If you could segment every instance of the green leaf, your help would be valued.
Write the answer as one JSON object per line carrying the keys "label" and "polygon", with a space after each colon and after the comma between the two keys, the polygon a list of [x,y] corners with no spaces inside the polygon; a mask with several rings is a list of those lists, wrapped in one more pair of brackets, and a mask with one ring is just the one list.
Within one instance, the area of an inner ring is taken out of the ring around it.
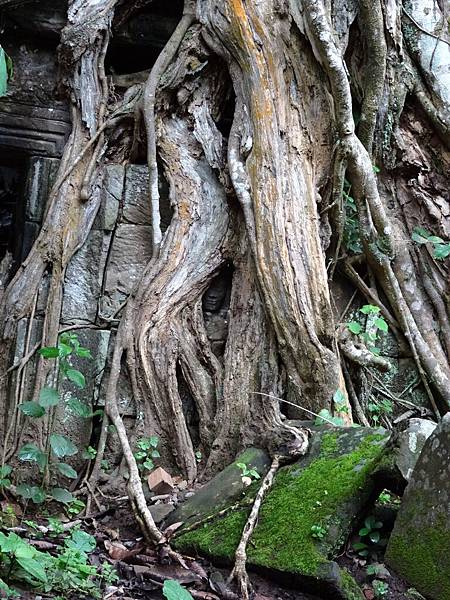
{"label": "green leaf", "polygon": [[65,463],[57,463],[57,468],[62,475],[71,479],[75,479],[79,476],[78,475],[75,469],[74,469],[69,465]]}
{"label": "green leaf", "polygon": [[360,312],[367,315],[370,314],[377,314],[380,312],[380,308],[378,306],[372,305],[368,304],[370,305],[365,305],[359,309]]}
{"label": "green leaf", "polygon": [[26,415],[33,418],[38,418],[42,417],[45,413],[45,409],[36,402],[30,401],[19,405],[19,409]]}
{"label": "green leaf", "polygon": [[155,448],[157,447],[159,443],[159,439],[158,436],[153,435],[148,438],[151,447]]}
{"label": "green leaf", "polygon": [[78,451],[78,449],[69,439],[62,435],[58,434],[51,434],[50,439],[50,445],[54,453],[58,458],[62,458],[66,456],[71,456],[75,455]]}
{"label": "green leaf", "polygon": [[30,443],[24,445],[18,452],[18,457],[21,461],[28,462],[36,462],[40,468],[44,468],[47,462],[47,456],[34,444]]}
{"label": "green leaf", "polygon": [[43,583],[47,583],[47,576],[44,568],[41,563],[37,560],[33,558],[22,558],[16,557],[18,564],[30,575],[35,579]]}
{"label": "green leaf", "polygon": [[167,600],[193,600],[192,595],[175,580],[165,580],[163,587],[163,594]]}
{"label": "green leaf", "polygon": [[339,406],[339,405],[344,404],[346,403],[346,399],[343,392],[339,389],[337,389],[333,396],[333,400],[335,404]]}
{"label": "green leaf", "polygon": [[359,551],[357,550],[362,550],[366,548],[367,548],[367,544],[366,544],[362,542],[357,542],[353,544],[353,549]]}
{"label": "green leaf", "polygon": [[82,390],[84,388],[86,384],[84,375],[79,371],[75,369],[71,368],[70,368],[68,369],[67,369],[65,375],[66,373],[67,378],[71,381],[78,387]]}
{"label": "green leaf", "polygon": [[351,322],[347,324],[347,326],[350,331],[354,334],[356,334],[356,335],[360,333],[362,329],[360,324],[358,322],[354,321]]}
{"label": "green leaf", "polygon": [[66,357],[71,354],[73,350],[71,346],[60,341],[58,345],[59,355],[61,358]]}
{"label": "green leaf", "polygon": [[56,487],[51,489],[50,494],[52,498],[58,502],[62,503],[67,504],[73,501],[74,497],[69,491],[63,488]]}
{"label": "green leaf", "polygon": [[0,97],[5,95],[7,91],[8,73],[7,65],[6,54],[2,47],[0,45]]}
{"label": "green leaf", "polygon": [[92,552],[96,547],[96,541],[95,537],[85,532],[80,529],[75,529],[65,543],[68,548],[82,552],[87,553],[85,554]]}
{"label": "green leaf", "polygon": [[374,543],[375,543],[379,542],[380,538],[380,532],[378,531],[372,531],[369,536],[370,540]]}
{"label": "green leaf", "polygon": [[365,527],[363,528],[361,528],[358,533],[361,537],[365,536],[370,533],[371,529],[372,528]]}
{"label": "green leaf", "polygon": [[384,332],[388,332],[388,325],[384,318],[380,317],[375,320],[374,325],[380,330]]}
{"label": "green leaf", "polygon": [[380,168],[378,166],[374,165],[372,165],[373,171],[373,172],[377,174],[378,173],[380,172]]}
{"label": "green leaf", "polygon": [[30,486],[26,484],[21,484],[15,488],[18,495],[27,500],[32,500],[36,504],[40,504],[44,502],[45,498],[45,493],[43,489],[37,486]]}
{"label": "green leaf", "polygon": [[91,407],[76,398],[70,398],[67,403],[68,408],[74,413],[78,416],[84,418],[92,418],[93,414]]}
{"label": "green leaf", "polygon": [[79,347],[76,351],[76,353],[78,357],[83,358],[91,359],[93,358],[90,350],[86,348],[82,347]]}
{"label": "green leaf", "polygon": [[446,258],[450,255],[450,244],[439,244],[434,247],[434,253],[433,251],[434,258],[438,260],[442,260]]}
{"label": "green leaf", "polygon": [[431,235],[430,237],[429,235],[428,241],[434,244],[443,244],[444,242],[445,241],[441,238],[437,236]]}
{"label": "green leaf", "polygon": [[48,359],[54,358],[58,358],[59,356],[59,349],[56,347],[44,347],[39,350],[40,355]]}
{"label": "green leaf", "polygon": [[60,398],[58,393],[56,389],[51,387],[43,387],[40,392],[39,397],[39,402],[40,406],[45,407],[49,407],[56,406],[59,402]]}
{"label": "green leaf", "polygon": [[430,233],[425,229],[420,227],[415,227],[411,236],[412,240],[416,242],[416,243],[423,244],[428,243],[428,238],[430,237]]}
{"label": "green leaf", "polygon": [[18,545],[14,553],[17,558],[31,558],[36,555],[36,550],[28,544],[27,543],[23,543]]}
{"label": "green leaf", "polygon": [[26,484],[21,484],[16,487],[16,490],[17,494],[25,499],[31,499],[33,495],[33,487]]}
{"label": "green leaf", "polygon": [[0,467],[0,477],[6,477],[11,474],[12,470],[12,467],[8,465],[4,465],[3,467]]}

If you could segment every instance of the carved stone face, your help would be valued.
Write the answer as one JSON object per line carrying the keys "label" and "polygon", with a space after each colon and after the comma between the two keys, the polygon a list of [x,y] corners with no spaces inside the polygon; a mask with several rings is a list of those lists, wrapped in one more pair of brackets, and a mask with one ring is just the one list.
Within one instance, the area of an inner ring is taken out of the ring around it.
{"label": "carved stone face", "polygon": [[205,293],[203,297],[203,307],[204,311],[211,312],[218,312],[222,305],[226,294],[227,288],[227,279],[222,275],[220,275],[214,279],[210,287]]}

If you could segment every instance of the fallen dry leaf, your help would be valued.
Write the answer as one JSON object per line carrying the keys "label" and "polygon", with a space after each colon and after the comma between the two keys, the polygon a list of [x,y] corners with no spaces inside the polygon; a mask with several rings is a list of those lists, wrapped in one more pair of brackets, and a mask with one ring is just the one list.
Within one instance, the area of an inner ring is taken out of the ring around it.
{"label": "fallen dry leaf", "polygon": [[121,543],[116,541],[105,540],[104,545],[111,559],[117,561],[121,560],[125,560],[139,553],[141,549],[130,550]]}
{"label": "fallen dry leaf", "polygon": [[174,533],[182,526],[184,522],[176,522],[166,528],[163,533],[167,540],[170,540]]}

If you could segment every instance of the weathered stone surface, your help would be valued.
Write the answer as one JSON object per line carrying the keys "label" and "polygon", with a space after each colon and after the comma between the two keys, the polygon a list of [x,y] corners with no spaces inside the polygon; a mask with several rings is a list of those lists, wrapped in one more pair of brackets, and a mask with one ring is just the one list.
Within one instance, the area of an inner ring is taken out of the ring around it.
{"label": "weathered stone surface", "polygon": [[149,506],[150,512],[156,524],[160,523],[170,515],[174,510],[174,505],[170,503],[162,504],[153,505]]}
{"label": "weathered stone surface", "polygon": [[421,454],[405,492],[397,519],[386,552],[386,562],[421,593],[432,600],[450,600],[450,413],[447,414],[425,443]]}
{"label": "weathered stone surface", "polygon": [[151,207],[149,193],[148,170],[147,166],[143,165],[128,165],[126,171],[124,200],[123,213],[123,222],[138,225],[151,225]]}
{"label": "weathered stone surface", "polygon": [[24,197],[26,202],[25,209],[25,220],[40,223],[42,219],[51,187],[54,182],[60,162],[58,159],[36,157],[32,157],[29,162],[29,167],[25,189]]}
{"label": "weathered stone surface", "polygon": [[237,464],[242,462],[262,475],[266,473],[270,465],[270,459],[267,453],[263,450],[255,448],[248,448],[236,458],[236,460],[213,478],[175,511],[170,518],[170,523],[182,521],[188,523],[201,520],[217,508],[240,499],[246,487],[242,480],[242,474]]}
{"label": "weathered stone surface", "polygon": [[[354,521],[364,508],[375,487],[372,475],[385,454],[390,435],[384,429],[348,428],[324,428],[313,436],[308,454],[296,463],[281,469],[262,506],[257,526],[248,549],[248,565],[290,575],[304,590],[331,598],[350,599],[363,598],[361,591],[348,573],[340,570],[337,564],[330,559],[336,557],[352,529]],[[248,504],[244,500],[239,509],[233,509],[221,518],[205,523],[200,519],[198,528],[176,537],[175,544],[178,549],[189,552],[198,552],[215,560],[231,562],[249,512]],[[315,524],[324,528],[324,537],[320,540],[313,538],[311,529]],[[251,499],[261,483],[256,482],[245,492],[245,499]],[[170,517],[170,521],[183,510],[178,508]],[[218,509],[212,509],[209,514],[214,514]],[[194,501],[195,496],[184,505]]]}
{"label": "weathered stone surface", "polygon": [[125,169],[122,165],[116,164],[110,164],[105,167],[101,203],[98,213],[94,222],[93,229],[99,229],[107,231],[113,230],[116,224],[119,211],[120,202],[122,198],[124,186]]}
{"label": "weathered stone surface", "polygon": [[124,301],[138,281],[144,269],[151,257],[151,226],[121,224],[116,229],[106,273],[105,290],[106,295],[102,303],[102,314],[109,316],[114,313]]}
{"label": "weathered stone surface", "polygon": [[408,428],[401,433],[399,439],[399,446],[396,458],[396,464],[405,479],[409,481],[422,450],[426,441],[436,428],[436,423],[425,419],[415,418],[410,420]]}
{"label": "weathered stone surface", "polygon": [[[151,208],[149,191],[148,170],[147,165],[132,165],[127,165],[126,172],[124,202],[122,219],[124,223],[140,225],[147,225],[151,226]],[[159,183],[160,205],[161,228],[163,232],[167,229],[171,219],[171,210],[169,200],[169,191],[167,183],[161,175]]]}
{"label": "weathered stone surface", "polygon": [[103,276],[108,252],[111,233],[93,230],[89,235],[85,243],[73,257],[67,269],[65,280],[62,319],[63,323],[72,322],[81,323],[94,322],[97,314],[98,302],[101,293]]}
{"label": "weathered stone surface", "polygon": [[21,240],[19,236],[16,240],[19,245],[15,253],[16,256],[19,257],[19,261],[22,262],[26,258],[34,243],[39,234],[40,227],[37,223],[29,222],[24,222]]}

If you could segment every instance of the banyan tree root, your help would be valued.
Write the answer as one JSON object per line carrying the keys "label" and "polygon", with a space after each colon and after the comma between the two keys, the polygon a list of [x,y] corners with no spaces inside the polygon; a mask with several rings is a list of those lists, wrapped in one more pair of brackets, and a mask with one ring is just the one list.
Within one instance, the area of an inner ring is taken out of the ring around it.
{"label": "banyan tree root", "polygon": [[235,564],[228,581],[229,583],[234,579],[237,583],[241,600],[249,600],[251,584],[246,570],[247,552],[247,546],[257,523],[261,506],[264,499],[273,484],[276,473],[283,464],[300,456],[306,453],[309,445],[307,431],[293,428],[286,426],[290,433],[294,434],[295,441],[289,446],[287,455],[283,453],[275,453],[269,470],[264,478],[256,496],[248,518],[243,530],[241,538],[235,553]]}

